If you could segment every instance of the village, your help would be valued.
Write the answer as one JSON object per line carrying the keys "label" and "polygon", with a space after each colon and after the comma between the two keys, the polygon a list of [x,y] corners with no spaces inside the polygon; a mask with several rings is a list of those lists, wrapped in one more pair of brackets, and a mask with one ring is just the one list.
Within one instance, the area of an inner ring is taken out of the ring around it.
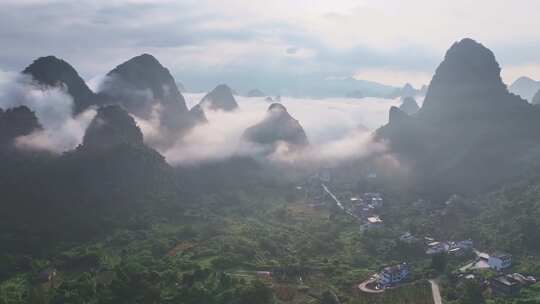
{"label": "village", "polygon": [[[488,253],[475,249],[473,239],[455,240],[438,240],[430,236],[416,236],[405,230],[396,241],[404,244],[422,247],[426,259],[442,255],[450,257],[455,257],[467,260],[465,264],[456,269],[449,269],[456,280],[463,282],[473,280],[496,297],[512,297],[518,295],[523,288],[537,283],[538,278],[524,274],[512,271],[512,255],[501,251],[496,251]],[[384,219],[379,215],[384,206],[383,194],[378,192],[367,192],[343,198],[343,195],[334,194],[330,188],[331,175],[329,170],[323,170],[309,178],[305,185],[297,186],[297,190],[304,191],[307,204],[312,208],[333,208],[341,211],[356,220],[359,224],[359,233],[385,227]],[[388,289],[398,288],[414,282],[413,276],[414,270],[413,266],[406,261],[391,265],[382,265],[379,271],[363,282],[357,285],[359,291],[370,294],[379,294]],[[437,277],[428,280],[432,285],[434,303],[442,303]],[[368,179],[376,178],[375,173],[369,173]]]}

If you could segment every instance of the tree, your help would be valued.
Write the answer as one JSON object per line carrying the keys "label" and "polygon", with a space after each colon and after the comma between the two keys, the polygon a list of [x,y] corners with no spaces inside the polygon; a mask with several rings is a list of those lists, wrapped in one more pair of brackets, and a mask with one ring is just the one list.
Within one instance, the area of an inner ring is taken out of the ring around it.
{"label": "tree", "polygon": [[273,293],[270,288],[260,281],[256,280],[248,287],[244,289],[240,292],[238,304],[269,304],[273,302]]}
{"label": "tree", "polygon": [[475,281],[473,280],[467,280],[467,281],[464,288],[464,294],[460,302],[460,303],[465,304],[481,304],[485,303],[485,299],[484,299],[480,285]]}
{"label": "tree", "polygon": [[433,255],[431,265],[432,268],[439,273],[444,273],[447,265],[448,260],[447,253],[444,252]]}

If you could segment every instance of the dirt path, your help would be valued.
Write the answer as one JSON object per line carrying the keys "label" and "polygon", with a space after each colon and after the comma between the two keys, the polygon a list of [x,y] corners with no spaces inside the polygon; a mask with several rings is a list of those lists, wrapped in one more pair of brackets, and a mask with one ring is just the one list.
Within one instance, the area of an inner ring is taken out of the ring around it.
{"label": "dirt path", "polygon": [[384,291],[384,289],[375,290],[367,287],[367,285],[374,282],[376,280],[372,278],[372,279],[367,280],[362,283],[358,285],[359,290],[366,293],[373,293],[371,294],[383,293]]}
{"label": "dirt path", "polygon": [[433,297],[434,304],[442,304],[442,298],[441,298],[439,285],[436,278],[433,280],[429,280],[429,281],[431,285]]}

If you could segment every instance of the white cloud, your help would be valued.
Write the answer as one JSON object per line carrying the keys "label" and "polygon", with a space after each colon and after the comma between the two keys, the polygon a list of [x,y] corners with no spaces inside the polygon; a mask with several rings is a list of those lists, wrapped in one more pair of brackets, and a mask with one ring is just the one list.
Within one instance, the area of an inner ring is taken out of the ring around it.
{"label": "white cloud", "polygon": [[[282,102],[287,108],[290,114],[300,122],[306,132],[311,144],[310,148],[300,152],[289,153],[282,148],[269,158],[274,160],[285,161],[336,161],[367,156],[373,153],[382,153],[385,149],[384,145],[372,143],[370,132],[366,132],[365,128],[376,129],[387,122],[389,108],[399,101],[376,99],[355,100],[343,99],[327,99],[319,100],[282,97]],[[258,153],[260,147],[248,145],[240,145],[240,140],[244,130],[262,120],[270,104],[262,98],[235,97],[241,107],[236,111],[232,112],[212,111],[205,110],[209,120],[208,124],[200,125],[195,128],[172,148],[161,151],[168,161],[175,165],[182,165],[222,159],[235,155]],[[186,99],[188,106],[192,107],[200,101],[202,94],[186,94]],[[138,122],[142,126],[147,124]],[[147,128],[143,127],[143,134]]]}
{"label": "white cloud", "polygon": [[16,73],[2,72],[0,69],[0,107],[5,109],[14,107],[24,105],[34,111],[43,129],[17,139],[16,142],[19,148],[34,150],[44,150],[56,153],[60,153],[74,148],[81,143],[86,128],[96,113],[94,109],[90,109],[72,118],[73,100],[62,87],[37,87],[31,84],[31,79],[27,76]]}
{"label": "white cloud", "polygon": [[[277,0],[272,2],[256,0],[187,0],[179,1],[165,0],[155,1],[145,0],[79,1],[11,0],[0,3],[0,34],[8,47],[0,55],[0,64],[19,70],[36,57],[50,53],[64,57],[88,78],[106,72],[124,60],[144,52],[154,53],[182,81],[193,87],[208,89],[214,81],[247,82],[254,73],[270,82],[279,82],[278,75],[285,85],[301,76],[313,74],[322,79],[329,76],[353,76],[356,71],[375,70],[394,72],[399,76],[386,75],[380,80],[397,78],[412,82],[421,74],[431,74],[449,46],[455,41],[465,37],[477,39],[493,49],[503,67],[532,66],[539,63],[530,58],[518,60],[519,52],[505,52],[511,45],[513,49],[534,48],[528,53],[538,53],[540,20],[536,15],[540,8],[540,2],[533,0],[476,0],[435,1],[431,0],[335,0]],[[298,48],[295,54],[287,54],[286,49]],[[519,73],[529,73],[533,68],[528,68]]]}

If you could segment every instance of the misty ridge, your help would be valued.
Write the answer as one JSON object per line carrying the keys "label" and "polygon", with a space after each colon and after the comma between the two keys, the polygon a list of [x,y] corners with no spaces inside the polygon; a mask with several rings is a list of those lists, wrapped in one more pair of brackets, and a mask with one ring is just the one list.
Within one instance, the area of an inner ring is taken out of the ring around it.
{"label": "misty ridge", "polygon": [[[74,149],[81,144],[86,129],[94,117],[99,107],[109,104],[118,104],[125,108],[135,120],[143,134],[145,143],[158,150],[171,165],[195,164],[206,161],[222,160],[235,156],[260,156],[270,161],[305,163],[334,163],[341,160],[356,159],[377,153],[384,153],[385,144],[373,142],[371,132],[386,122],[389,108],[399,104],[399,100],[370,98],[360,100],[345,98],[312,99],[282,96],[281,103],[291,115],[285,119],[298,120],[300,128],[304,127],[309,143],[301,144],[301,149],[293,148],[296,144],[278,136],[270,140],[271,147],[265,147],[262,142],[246,142],[243,133],[249,128],[264,120],[272,103],[272,97],[248,97],[235,94],[225,85],[218,86],[215,91],[207,94],[180,93],[172,76],[154,57],[145,54],[134,58],[119,66],[93,84],[94,93],[67,62],[51,56],[38,59],[22,73],[2,72],[0,86],[0,108],[7,109],[19,106],[26,106],[34,111],[42,128],[31,133],[15,138],[14,143],[18,149],[32,151],[45,151],[57,154]],[[43,73],[42,69],[66,69],[70,73],[58,72],[62,77],[55,79],[55,72]],[[84,88],[74,92],[73,87]],[[272,128],[273,123],[264,128]]]}
{"label": "misty ridge", "polygon": [[[315,168],[323,166],[340,167],[352,163],[364,163],[384,171],[383,176],[398,183],[410,183],[409,187],[431,184],[430,189],[445,186],[447,190],[478,191],[481,187],[490,187],[507,178],[521,174],[527,165],[526,159],[537,159],[535,136],[529,130],[536,122],[537,108],[509,91],[527,89],[522,94],[530,93],[533,82],[521,77],[508,89],[501,79],[501,70],[493,52],[471,39],[464,39],[451,46],[429,85],[418,90],[408,84],[394,93],[399,97],[393,99],[359,96],[316,99],[285,96],[267,96],[257,88],[241,94],[223,83],[206,93],[182,93],[170,71],[150,54],[142,54],[120,64],[105,75],[92,78],[93,91],[69,63],[53,56],[38,58],[21,73],[2,73],[0,107],[7,109],[23,105],[34,111],[41,127],[13,138],[13,146],[19,150],[59,154],[74,150],[82,144],[86,130],[100,108],[109,105],[117,105],[127,111],[143,134],[144,143],[159,152],[171,166],[188,166],[225,161],[239,157],[247,157],[270,164]],[[489,173],[470,169],[491,161]],[[514,159],[501,163],[500,159],[514,147]],[[500,139],[479,148],[473,146],[478,142],[491,141],[493,136]],[[476,180],[481,176],[482,182],[466,183],[468,179]]]}

